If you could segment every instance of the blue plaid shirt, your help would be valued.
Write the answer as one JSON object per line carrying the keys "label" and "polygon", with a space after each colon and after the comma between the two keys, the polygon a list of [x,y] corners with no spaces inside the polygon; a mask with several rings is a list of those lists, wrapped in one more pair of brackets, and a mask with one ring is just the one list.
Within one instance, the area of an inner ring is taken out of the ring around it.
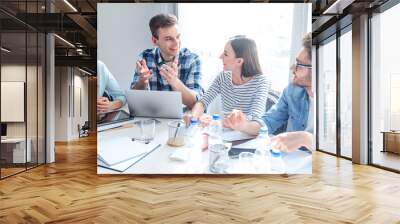
{"label": "blue plaid shirt", "polygon": [[[199,57],[185,48],[181,48],[179,52],[178,59],[178,77],[186,87],[196,92],[196,97],[198,101],[201,98],[204,92],[203,88],[201,87],[200,82],[202,77],[201,68],[201,62]],[[150,90],[172,91],[172,87],[168,83],[161,75],[159,71],[161,66],[164,62],[161,56],[159,48],[154,48],[152,49],[147,49],[142,52],[139,57],[145,60],[147,67],[151,70],[153,75],[149,81],[149,84],[146,88]],[[131,89],[139,80],[139,75],[136,70],[133,75],[133,79],[131,85]]]}

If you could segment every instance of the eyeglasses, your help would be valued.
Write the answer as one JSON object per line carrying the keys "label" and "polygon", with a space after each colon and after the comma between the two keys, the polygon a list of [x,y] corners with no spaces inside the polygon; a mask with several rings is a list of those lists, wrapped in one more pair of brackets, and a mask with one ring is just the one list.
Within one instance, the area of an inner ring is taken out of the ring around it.
{"label": "eyeglasses", "polygon": [[312,65],[310,65],[299,63],[297,61],[292,65],[294,66],[294,70],[297,71],[298,67],[310,69],[312,68]]}

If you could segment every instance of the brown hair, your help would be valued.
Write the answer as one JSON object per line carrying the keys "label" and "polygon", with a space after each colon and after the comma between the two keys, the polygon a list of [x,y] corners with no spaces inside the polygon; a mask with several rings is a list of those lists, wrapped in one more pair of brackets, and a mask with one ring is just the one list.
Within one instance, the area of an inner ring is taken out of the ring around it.
{"label": "brown hair", "polygon": [[262,74],[261,66],[260,65],[258,56],[257,47],[255,41],[242,35],[238,36],[237,36],[230,38],[230,43],[235,53],[237,59],[238,58],[243,58],[243,63],[241,71],[241,76],[244,77],[251,77],[255,75]]}
{"label": "brown hair", "polygon": [[303,48],[305,49],[308,55],[309,60],[311,61],[312,57],[312,38],[311,33],[307,33],[303,38],[302,43]]}
{"label": "brown hair", "polygon": [[150,19],[149,26],[153,37],[158,38],[158,29],[160,28],[169,27],[174,25],[177,24],[177,18],[175,15],[167,14],[157,14]]}

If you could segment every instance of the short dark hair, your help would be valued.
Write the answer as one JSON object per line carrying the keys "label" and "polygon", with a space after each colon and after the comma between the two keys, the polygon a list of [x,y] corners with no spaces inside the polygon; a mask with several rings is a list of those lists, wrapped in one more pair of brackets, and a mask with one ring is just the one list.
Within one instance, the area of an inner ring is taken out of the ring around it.
{"label": "short dark hair", "polygon": [[153,37],[158,38],[158,29],[160,28],[169,27],[174,25],[177,24],[177,18],[175,15],[167,14],[157,14],[150,19],[149,26]]}
{"label": "short dark hair", "polygon": [[305,49],[308,55],[309,60],[311,61],[312,57],[312,38],[311,33],[307,33],[303,38],[302,43],[303,48]]}
{"label": "short dark hair", "polygon": [[241,72],[241,76],[244,77],[251,77],[255,75],[262,74],[261,66],[260,66],[257,48],[255,41],[242,35],[238,36],[237,36],[230,38],[230,45],[232,46],[233,50],[235,53],[236,58],[243,58],[243,63]]}

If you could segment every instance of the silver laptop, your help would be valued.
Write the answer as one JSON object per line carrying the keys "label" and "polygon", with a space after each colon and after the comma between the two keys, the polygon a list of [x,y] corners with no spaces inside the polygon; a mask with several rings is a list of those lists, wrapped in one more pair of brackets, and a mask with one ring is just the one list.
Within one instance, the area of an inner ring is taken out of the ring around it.
{"label": "silver laptop", "polygon": [[177,91],[160,91],[138,90],[127,90],[126,93],[127,100],[131,116],[143,117],[166,118],[182,118],[183,113],[183,109],[181,93]]}

